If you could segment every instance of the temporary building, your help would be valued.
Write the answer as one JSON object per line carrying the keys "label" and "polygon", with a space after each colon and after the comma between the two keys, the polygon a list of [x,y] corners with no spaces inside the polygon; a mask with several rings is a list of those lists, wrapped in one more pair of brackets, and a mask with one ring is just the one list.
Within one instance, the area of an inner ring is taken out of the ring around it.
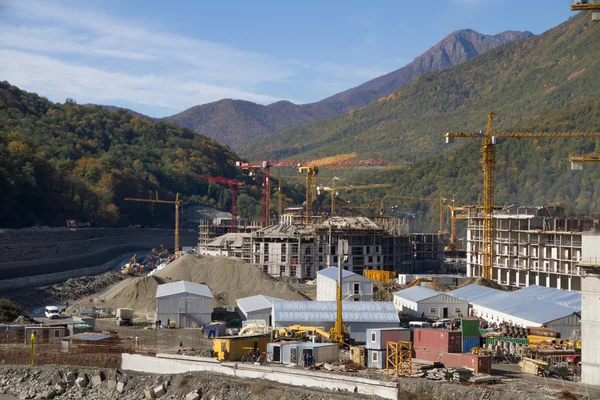
{"label": "temporary building", "polygon": [[243,320],[263,320],[270,326],[272,323],[271,319],[273,302],[281,300],[276,298],[262,295],[248,297],[239,299],[237,301],[238,313]]}
{"label": "temporary building", "polygon": [[[342,283],[341,287],[342,297],[344,301],[373,301],[373,281],[361,275],[342,269]],[[317,272],[317,301],[335,301],[337,298],[338,267],[331,267]]]}
{"label": "temporary building", "polygon": [[301,343],[295,342],[296,343],[282,344],[281,349],[281,363],[288,365],[294,365],[305,366],[305,363],[308,357],[312,357],[315,364],[316,363],[326,362],[331,363],[337,361],[339,358],[339,345],[336,343],[319,343],[305,342]]}
{"label": "temporary building", "polygon": [[420,317],[423,315],[428,318],[438,319],[443,318],[451,318],[455,317],[466,316],[468,311],[468,302],[456,297],[430,289],[418,286],[414,286],[394,293],[394,304],[397,310],[401,313]]}
{"label": "temporary building", "polygon": [[473,284],[450,292],[450,295],[469,302],[472,308],[473,315],[480,317],[489,322],[506,323],[524,327],[531,326],[535,327],[544,326],[552,328],[561,334],[561,338],[566,339],[573,337],[576,332],[581,330],[581,314],[573,308],[564,306],[552,301],[541,300],[533,295],[529,296],[515,292],[506,292]]}
{"label": "temporary building", "polygon": [[195,328],[211,322],[212,304],[213,297],[208,286],[186,281],[179,281],[170,283],[158,285],[156,294],[157,304],[157,320],[161,320],[165,324],[169,321],[175,321],[176,327],[190,327]]}
{"label": "temporary building", "polygon": [[251,335],[229,336],[220,337],[213,339],[213,351],[215,352],[215,356],[220,360],[231,361],[237,361],[248,356],[250,352],[256,349],[262,354],[266,353],[270,335],[264,334],[259,335]]}
{"label": "temporary building", "polygon": [[[399,326],[399,319],[398,314],[392,302],[383,302],[345,301],[342,306],[342,316],[345,329],[355,341],[364,343],[366,339],[366,330],[373,328],[390,328]],[[278,301],[273,304],[273,329],[280,328],[292,325],[300,325],[321,327],[328,332],[334,325],[337,310],[335,301]]]}
{"label": "temporary building", "polygon": [[576,311],[581,311],[582,296],[581,292],[563,290],[544,286],[532,285],[513,292],[513,294],[531,297],[558,305],[570,308]]}
{"label": "temporary building", "polygon": [[366,332],[366,348],[374,350],[386,350],[388,342],[397,342],[402,341],[411,342],[411,329],[407,328],[377,328],[375,329],[368,329]]}

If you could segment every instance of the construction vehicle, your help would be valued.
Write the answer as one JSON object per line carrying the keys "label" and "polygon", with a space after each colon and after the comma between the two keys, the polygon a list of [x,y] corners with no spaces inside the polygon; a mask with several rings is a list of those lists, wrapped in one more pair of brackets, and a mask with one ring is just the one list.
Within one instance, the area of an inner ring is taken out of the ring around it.
{"label": "construction vehicle", "polygon": [[289,340],[306,338],[311,336],[316,337],[322,339],[316,341],[329,341],[332,335],[321,327],[310,326],[296,325],[292,325],[285,328],[277,329],[273,331],[273,336],[275,340]]}
{"label": "construction vehicle", "polygon": [[66,222],[66,226],[69,228],[80,228],[89,227],[91,226],[89,222],[87,223],[78,222],[77,220],[67,220]]}
{"label": "construction vehicle", "polygon": [[129,308],[118,308],[116,311],[116,324],[119,326],[129,326],[133,325],[133,315],[134,317],[133,309]]}
{"label": "construction vehicle", "polygon": [[182,205],[182,200],[179,199],[179,195],[177,192],[175,201],[161,200],[158,199],[158,193],[156,193],[156,199],[129,198],[125,198],[124,200],[131,201],[144,202],[151,203],[170,204],[175,205],[175,224],[174,251],[175,257],[177,257],[180,249],[180,243],[179,220],[180,208]]}
{"label": "construction vehicle", "polygon": [[425,277],[421,278],[418,278],[412,281],[408,286],[409,287],[413,287],[419,285],[420,283],[427,282],[431,282],[429,283],[435,282],[439,282],[439,279],[435,278],[430,278]]}
{"label": "construction vehicle", "polygon": [[231,206],[231,216],[232,214],[231,228],[230,233],[237,233],[237,195],[239,187],[245,186],[245,182],[226,178],[222,177],[213,177],[205,174],[201,176],[207,180],[211,182],[219,183],[227,185],[230,187],[232,193]]}
{"label": "construction vehicle", "polygon": [[130,262],[122,265],[121,272],[121,273],[129,275],[133,275],[135,271],[134,272],[134,267],[139,265],[135,262],[137,261],[135,253],[130,260]]}
{"label": "construction vehicle", "polygon": [[515,139],[536,138],[581,137],[600,137],[600,132],[494,132],[493,125],[493,120],[497,115],[492,111],[488,116],[486,132],[472,133],[459,132],[453,133],[445,133],[446,143],[452,143],[455,138],[463,138],[478,139],[482,141],[481,151],[482,155],[481,163],[484,177],[483,241],[482,252],[483,270],[481,275],[485,278],[492,279],[492,272],[494,257],[494,232],[493,215],[495,203],[494,202],[494,190],[495,186],[494,179],[496,161],[495,152],[497,138],[511,138]]}

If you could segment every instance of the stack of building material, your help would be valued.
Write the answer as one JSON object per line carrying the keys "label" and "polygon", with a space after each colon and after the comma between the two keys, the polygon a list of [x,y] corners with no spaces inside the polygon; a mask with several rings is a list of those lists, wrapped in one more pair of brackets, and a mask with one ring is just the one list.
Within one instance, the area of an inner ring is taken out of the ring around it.
{"label": "stack of building material", "polygon": [[542,375],[548,368],[549,364],[546,362],[525,357],[519,364],[521,367],[523,372],[529,373],[537,375]]}
{"label": "stack of building material", "polygon": [[474,347],[475,348],[480,347],[480,341],[479,318],[462,318],[461,321],[461,328],[460,328],[462,340],[462,351],[466,353],[470,353]]}
{"label": "stack of building material", "polygon": [[411,342],[411,333],[410,329],[404,328],[377,328],[375,329],[366,329],[366,336],[367,366],[371,368],[385,369],[386,363],[384,360],[388,357],[386,352],[388,342],[398,342],[400,341]]}

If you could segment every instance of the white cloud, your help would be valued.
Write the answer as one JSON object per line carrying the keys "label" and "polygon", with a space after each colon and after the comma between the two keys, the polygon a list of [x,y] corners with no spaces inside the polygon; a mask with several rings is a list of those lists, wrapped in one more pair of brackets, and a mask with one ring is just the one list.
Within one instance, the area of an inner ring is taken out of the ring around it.
{"label": "white cloud", "polygon": [[96,68],[65,62],[51,57],[14,50],[0,49],[0,77],[28,91],[32,88],[55,101],[62,101],[69,96],[81,103],[104,103],[118,101],[131,102],[152,107],[157,107],[172,111],[179,111],[192,106],[224,98],[232,98],[245,99],[260,103],[270,103],[282,99],[271,96],[258,94],[232,88],[213,85],[191,80],[180,80],[169,77],[153,75],[135,75],[110,72]]}

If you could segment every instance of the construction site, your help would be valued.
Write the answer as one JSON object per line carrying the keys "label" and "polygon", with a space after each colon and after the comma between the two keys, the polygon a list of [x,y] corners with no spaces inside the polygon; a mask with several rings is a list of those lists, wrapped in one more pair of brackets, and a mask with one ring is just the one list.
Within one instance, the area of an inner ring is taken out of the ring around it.
{"label": "construction site", "polygon": [[[234,165],[247,181],[255,180],[257,189],[249,189],[246,181],[198,172],[202,180],[227,191],[227,207],[201,206],[183,213],[184,199],[177,192],[172,200],[159,199],[158,192],[148,198],[122,197],[126,201],[168,206],[174,215],[173,228],[98,228],[67,219],[66,227],[0,230],[0,375],[0,399],[280,399],[463,399],[467,400],[600,399],[600,218],[568,213],[563,205],[498,204],[495,179],[497,140],[580,137],[598,139],[600,132],[496,132],[494,126],[495,113],[489,112],[485,129],[474,133],[456,132],[440,133],[440,142],[469,139],[480,144],[481,197],[469,205],[452,193],[429,195],[395,194],[392,183],[373,183],[369,175],[352,175],[353,171],[407,170],[382,159],[359,159],[355,152],[307,160],[273,160],[239,161]],[[260,198],[260,219],[240,218],[240,195],[251,190]],[[573,155],[563,161],[576,169],[600,160],[599,155]],[[577,1],[571,10],[592,10],[593,22],[600,20],[599,2]],[[431,221],[420,221],[413,204],[424,204]],[[353,196],[357,190],[365,194],[358,206]]]}

